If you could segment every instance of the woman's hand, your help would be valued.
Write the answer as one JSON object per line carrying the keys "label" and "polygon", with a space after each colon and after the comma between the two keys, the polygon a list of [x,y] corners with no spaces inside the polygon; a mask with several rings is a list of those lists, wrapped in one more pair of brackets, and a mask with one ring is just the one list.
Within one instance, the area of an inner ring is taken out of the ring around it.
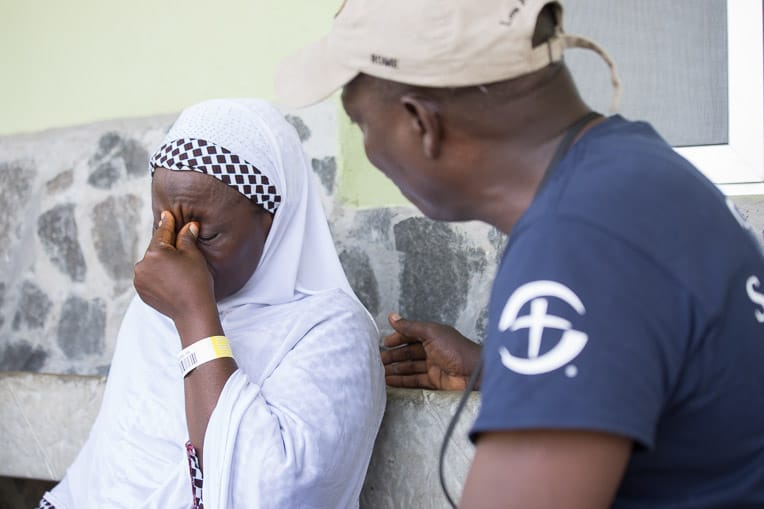
{"label": "woman's hand", "polygon": [[186,223],[176,235],[175,217],[168,211],[163,211],[160,221],[143,259],[135,265],[134,285],[141,299],[150,306],[173,320],[184,343],[219,333],[219,324],[215,299],[213,279],[207,267],[206,260],[196,245],[196,237],[200,226],[195,222]]}
{"label": "woman's hand", "polygon": [[446,390],[464,390],[481,354],[481,347],[465,337],[452,327],[438,323],[410,321],[401,318],[396,314],[390,314],[388,319],[395,331],[384,339],[385,346],[392,349],[380,352],[385,369],[386,382],[389,386]]}
{"label": "woman's hand", "polygon": [[[175,217],[168,211],[163,211],[159,225],[142,260],[135,265],[134,283],[138,294],[145,303],[174,320],[181,340],[181,346],[186,347],[202,338],[223,334],[214,294],[214,281],[207,267],[206,259],[196,245],[199,226],[196,222],[185,223],[176,236]],[[196,449],[200,463],[203,467],[204,438],[210,417],[226,382],[237,366],[233,358],[225,357],[204,364],[194,369],[184,380],[187,422],[190,440]]]}

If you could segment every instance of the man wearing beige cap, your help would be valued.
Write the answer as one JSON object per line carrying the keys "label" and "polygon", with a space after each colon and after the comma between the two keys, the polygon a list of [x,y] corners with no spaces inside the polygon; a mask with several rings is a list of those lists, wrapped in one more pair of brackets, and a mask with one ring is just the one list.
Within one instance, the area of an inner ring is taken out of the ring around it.
{"label": "man wearing beige cap", "polygon": [[479,373],[482,355],[481,409],[471,433],[477,449],[461,500],[461,507],[574,508],[764,508],[764,275],[764,259],[760,246],[730,202],[689,163],[676,154],[648,124],[594,114],[583,102],[561,57],[565,48],[578,47],[597,51],[610,67],[615,103],[620,87],[612,62],[594,42],[562,33],[562,4],[545,0],[490,0],[449,2],[430,0],[348,0],[337,15],[329,35],[281,65],[275,88],[285,104],[298,107],[323,99],[341,87],[344,109],[363,132],[367,156],[428,217],[448,221],[483,220],[510,235],[492,290],[487,335],[482,352],[448,326],[412,322],[390,315],[395,332],[385,342],[400,348],[383,353],[388,384],[447,389],[464,388],[470,373]]}

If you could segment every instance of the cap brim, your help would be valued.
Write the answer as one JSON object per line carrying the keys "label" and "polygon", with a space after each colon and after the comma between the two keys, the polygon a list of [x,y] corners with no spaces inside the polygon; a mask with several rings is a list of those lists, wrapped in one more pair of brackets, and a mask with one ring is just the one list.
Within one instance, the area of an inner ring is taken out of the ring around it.
{"label": "cap brim", "polygon": [[353,79],[360,72],[342,65],[331,55],[327,36],[286,58],[277,66],[275,77],[275,87],[276,101],[286,107],[297,108],[311,105],[324,99]]}

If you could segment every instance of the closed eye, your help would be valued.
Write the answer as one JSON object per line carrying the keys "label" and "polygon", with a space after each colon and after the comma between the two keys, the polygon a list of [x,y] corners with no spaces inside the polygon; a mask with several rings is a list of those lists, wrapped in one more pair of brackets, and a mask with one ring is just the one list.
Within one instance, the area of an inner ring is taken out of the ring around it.
{"label": "closed eye", "polygon": [[215,234],[207,235],[208,236],[201,235],[198,237],[200,241],[207,242],[209,242],[213,240],[218,237],[219,233],[213,233]]}

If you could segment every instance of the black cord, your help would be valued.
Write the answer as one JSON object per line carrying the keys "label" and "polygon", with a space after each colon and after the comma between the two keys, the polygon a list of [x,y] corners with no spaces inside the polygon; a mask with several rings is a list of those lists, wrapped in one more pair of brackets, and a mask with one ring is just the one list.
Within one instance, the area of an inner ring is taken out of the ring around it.
{"label": "black cord", "polygon": [[468,398],[473,390],[479,377],[483,362],[482,354],[476,365],[458,404],[457,408],[446,430],[441,446],[439,460],[439,477],[442,490],[447,500],[452,508],[456,509],[457,505],[450,495],[445,483],[444,472],[444,461],[447,448],[459,417],[465,406]]}

